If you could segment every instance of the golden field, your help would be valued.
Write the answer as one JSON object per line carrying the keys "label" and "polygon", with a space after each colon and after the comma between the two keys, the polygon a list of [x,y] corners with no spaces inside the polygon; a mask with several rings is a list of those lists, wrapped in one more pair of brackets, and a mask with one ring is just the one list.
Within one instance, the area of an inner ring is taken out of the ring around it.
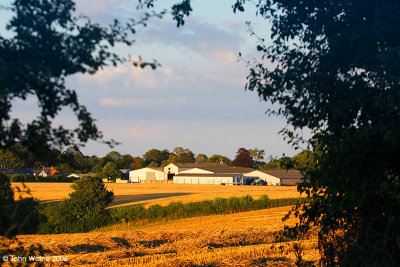
{"label": "golden field", "polygon": [[[284,222],[280,219],[290,210],[290,206],[270,209],[233,214],[202,217],[187,219],[168,223],[164,225],[152,225],[136,230],[112,231],[104,232],[96,231],[88,233],[78,234],[44,235],[30,235],[18,236],[19,241],[26,247],[33,245],[42,244],[45,256],[63,256],[62,259],[67,260],[67,264],[75,266],[87,265],[104,266],[295,266],[296,259],[294,245],[299,242],[280,239],[276,233],[286,225],[292,225],[296,224],[296,219],[292,218]],[[309,237],[301,243],[304,260],[316,260],[320,257],[316,247],[317,243],[315,237]],[[56,266],[66,264],[61,262],[52,263]],[[8,244],[9,248],[15,246],[15,242]]]}
{"label": "golden field", "polygon": [[[241,186],[207,185],[163,184],[125,184],[107,183],[106,188],[113,191],[115,195],[114,200],[110,206],[115,207],[142,204],[146,206],[155,204],[166,205],[172,201],[195,202],[205,200],[211,200],[217,197],[227,198],[233,196],[241,197],[239,196],[249,195],[256,198],[266,194],[270,199],[289,198],[294,198],[300,196],[295,186]],[[70,183],[25,183],[32,196],[44,202],[57,202],[67,197],[72,191]],[[20,196],[25,197],[30,196],[26,193],[19,193],[16,191],[15,197],[17,200]],[[12,186],[22,188],[22,183],[12,183]]]}

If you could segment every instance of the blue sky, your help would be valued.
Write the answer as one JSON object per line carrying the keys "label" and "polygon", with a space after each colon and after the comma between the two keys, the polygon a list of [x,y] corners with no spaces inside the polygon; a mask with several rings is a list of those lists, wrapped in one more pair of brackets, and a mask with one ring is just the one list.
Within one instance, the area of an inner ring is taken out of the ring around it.
{"label": "blue sky", "polygon": [[[141,56],[146,60],[156,59],[162,66],[156,70],[135,68],[129,63],[114,68],[108,67],[93,75],[78,75],[68,78],[67,85],[78,92],[80,102],[85,105],[96,119],[99,128],[107,139],[115,139],[123,144],[112,149],[124,154],[142,155],[151,148],[172,150],[176,145],[191,149],[195,154],[202,153],[207,155],[220,154],[233,158],[239,147],[264,149],[267,156],[293,155],[297,153],[283,139],[278,133],[286,124],[285,119],[264,115],[269,105],[260,101],[256,93],[244,90],[249,67],[242,61],[238,61],[238,53],[241,52],[247,60],[257,56],[255,39],[249,36],[245,21],[252,20],[258,32],[265,34],[268,29],[268,23],[254,17],[254,10],[250,10],[244,14],[233,14],[231,6],[234,1],[230,0],[208,1],[203,0],[193,2],[194,11],[183,27],[177,28],[170,16],[152,20],[146,28],[142,27],[138,28],[135,45],[128,48],[119,47],[118,51],[126,55]],[[108,23],[114,18],[124,20],[133,14],[137,16],[134,0],[105,0],[101,1],[77,0],[77,10],[99,23]],[[35,99],[16,103],[13,115],[29,119],[37,110]],[[89,142],[82,150],[85,154],[103,156],[112,150],[108,147],[96,142]],[[71,112],[66,109],[57,120],[64,125],[73,126],[75,121]],[[159,1],[167,7],[171,1]],[[0,23],[4,24],[4,18]]]}

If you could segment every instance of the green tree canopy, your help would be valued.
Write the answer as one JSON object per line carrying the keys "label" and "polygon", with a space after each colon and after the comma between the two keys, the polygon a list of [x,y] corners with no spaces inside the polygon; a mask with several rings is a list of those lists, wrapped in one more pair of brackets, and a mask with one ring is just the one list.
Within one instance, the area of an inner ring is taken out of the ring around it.
{"label": "green tree canopy", "polygon": [[112,162],[108,162],[103,168],[102,172],[100,174],[101,177],[104,178],[109,178],[113,179],[122,177],[122,173],[119,170],[116,164]]}
{"label": "green tree canopy", "polygon": [[[301,135],[290,129],[311,129],[310,147],[315,153],[318,167],[307,171],[303,182],[298,187],[301,192],[306,192],[312,199],[311,204],[305,206],[300,214],[301,230],[315,226],[319,229],[319,241],[323,264],[328,265],[359,266],[369,265],[380,266],[400,266],[400,227],[400,200],[398,196],[400,189],[400,158],[397,154],[400,150],[400,15],[400,1],[357,1],[353,0],[325,1],[306,0],[302,1],[270,0],[256,1],[257,13],[272,25],[270,38],[259,37],[253,32],[257,42],[256,48],[263,57],[251,63],[246,89],[259,93],[261,99],[276,105],[267,113],[285,116],[290,127],[282,132],[295,147],[302,141]],[[235,10],[243,11],[247,0],[238,0],[234,6]]]}
{"label": "green tree canopy", "polygon": [[76,181],[71,187],[76,191],[69,194],[70,198],[62,200],[59,206],[47,205],[42,212],[46,217],[48,221],[41,224],[41,231],[48,233],[61,233],[82,232],[89,231],[104,225],[108,218],[106,207],[111,203],[114,198],[114,192],[106,190],[105,186],[100,178],[92,177],[84,177]]}
{"label": "green tree canopy", "polygon": [[181,147],[175,147],[173,151],[176,157],[176,161],[174,162],[181,163],[191,163],[195,162],[195,160],[194,153],[190,150],[187,148],[185,149]]}
{"label": "green tree canopy", "polygon": [[232,166],[232,161],[227,157],[220,155],[215,154],[215,155],[210,156],[207,161],[209,163],[221,163],[221,162],[229,166]]}
{"label": "green tree canopy", "polygon": [[0,149],[0,165],[3,166],[4,166],[10,169],[25,167],[26,165],[24,161],[15,153],[11,150],[7,149]]}
{"label": "green tree canopy", "polygon": [[144,165],[148,165],[152,162],[156,163],[158,167],[159,166],[160,166],[163,161],[168,159],[170,154],[168,150],[166,149],[165,149],[161,151],[156,149],[152,149],[148,151],[143,155],[144,163],[145,161]]}
{"label": "green tree canopy", "polygon": [[248,149],[249,152],[252,159],[254,163],[254,165],[253,167],[257,168],[266,163],[262,162],[262,159],[263,161],[265,155],[265,151],[263,149],[259,149],[255,148],[253,149]]}
{"label": "green tree canopy", "polygon": [[143,167],[144,162],[142,158],[140,157],[134,157],[129,167],[129,168],[134,169],[139,169]]}
{"label": "green tree canopy", "polygon": [[307,150],[304,150],[302,151],[293,157],[292,156],[291,160],[293,163],[295,168],[301,170],[308,170],[316,167],[316,160],[314,155],[311,151]]}
{"label": "green tree canopy", "polygon": [[110,152],[105,156],[106,160],[117,164],[118,161],[120,160],[122,156],[119,152],[116,151],[112,151]]}
{"label": "green tree canopy", "polygon": [[196,163],[207,163],[208,159],[208,157],[204,154],[198,154],[196,157]]}
{"label": "green tree canopy", "polygon": [[133,160],[133,157],[131,155],[127,154],[123,155],[122,155],[120,159],[117,162],[117,164],[118,168],[123,169],[128,169]]}

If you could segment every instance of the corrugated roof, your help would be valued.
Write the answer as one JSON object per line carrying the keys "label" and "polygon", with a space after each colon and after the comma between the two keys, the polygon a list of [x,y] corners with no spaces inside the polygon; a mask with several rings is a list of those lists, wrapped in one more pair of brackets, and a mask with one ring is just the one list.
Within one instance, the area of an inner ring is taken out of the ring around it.
{"label": "corrugated roof", "polygon": [[159,171],[164,172],[164,168],[162,167],[146,167],[148,168]]}
{"label": "corrugated roof", "polygon": [[[237,174],[249,172],[254,171],[254,169],[242,167],[232,167],[227,166],[223,167],[196,167],[199,169],[208,171],[216,173],[228,173]],[[186,173],[191,170],[185,170]]]}
{"label": "corrugated roof", "polygon": [[186,173],[181,173],[174,176],[177,177],[233,177],[239,175],[238,173],[224,173],[208,174],[204,174]]}
{"label": "corrugated roof", "polygon": [[210,167],[212,168],[199,168],[201,169],[209,171],[216,173],[241,173],[253,171],[255,169],[248,168],[234,167],[216,168]]}
{"label": "corrugated roof", "polygon": [[227,167],[229,166],[223,163],[173,163],[175,166],[183,168],[202,168],[206,167],[210,168],[214,167],[215,168],[222,168]]}
{"label": "corrugated roof", "polygon": [[300,171],[296,170],[260,170],[260,171],[270,175],[274,176],[278,178],[284,179],[297,178],[303,178],[303,176]]}

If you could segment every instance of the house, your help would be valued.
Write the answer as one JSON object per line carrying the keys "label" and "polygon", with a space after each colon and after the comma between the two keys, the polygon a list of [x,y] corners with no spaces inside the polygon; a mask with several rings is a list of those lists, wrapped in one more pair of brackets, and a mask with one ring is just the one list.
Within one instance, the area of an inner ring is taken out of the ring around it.
{"label": "house", "polygon": [[15,174],[32,175],[36,175],[40,173],[42,171],[38,169],[28,168],[14,168],[16,169],[12,169],[6,173],[9,174]]}
{"label": "house", "polygon": [[54,175],[59,173],[59,171],[53,168],[53,166],[49,167],[44,167],[40,173],[37,175],[40,176],[45,177],[50,176],[54,176]]}
{"label": "house", "polygon": [[164,180],[164,168],[154,167],[148,167],[144,168],[132,171],[129,172],[129,179],[131,183],[138,183],[142,181],[162,180]]}
{"label": "house", "polygon": [[231,167],[224,165],[226,166],[208,167],[198,167],[184,170],[174,175],[173,179],[174,183],[181,184],[211,184],[234,185],[242,185],[247,184],[247,182],[250,178],[243,175],[244,172],[249,172],[255,170],[250,168]]}
{"label": "house", "polygon": [[296,170],[253,170],[255,171],[248,172],[243,175],[247,176],[258,177],[263,180],[267,182],[268,185],[295,185],[299,182],[300,182],[303,177],[303,176],[300,171]]}
{"label": "house", "polygon": [[229,167],[229,166],[223,163],[172,163],[164,167],[164,173],[165,175],[164,180],[173,180],[174,175],[186,170],[196,168],[224,168]]}

